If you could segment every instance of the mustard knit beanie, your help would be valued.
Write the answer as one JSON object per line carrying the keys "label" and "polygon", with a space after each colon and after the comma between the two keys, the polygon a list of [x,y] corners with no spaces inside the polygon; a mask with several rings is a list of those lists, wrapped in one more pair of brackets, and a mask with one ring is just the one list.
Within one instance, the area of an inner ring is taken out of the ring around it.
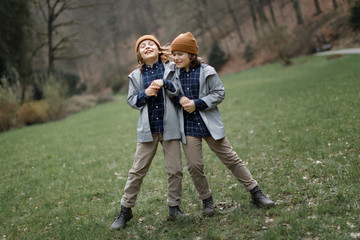
{"label": "mustard knit beanie", "polygon": [[138,51],[138,49],[141,42],[145,40],[149,40],[154,41],[159,49],[160,49],[160,44],[156,37],[152,35],[144,35],[141,37],[136,41],[135,50],[136,54]]}
{"label": "mustard knit beanie", "polygon": [[196,41],[192,34],[189,32],[181,34],[179,36],[175,38],[171,44],[171,52],[176,51],[180,51],[189,53],[193,54],[198,55],[198,46]]}

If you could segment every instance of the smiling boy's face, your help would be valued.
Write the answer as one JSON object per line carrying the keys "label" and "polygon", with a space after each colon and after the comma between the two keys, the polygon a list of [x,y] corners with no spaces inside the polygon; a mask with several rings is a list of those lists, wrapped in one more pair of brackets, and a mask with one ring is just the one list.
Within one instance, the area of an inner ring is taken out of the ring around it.
{"label": "smiling boy's face", "polygon": [[177,67],[180,68],[185,68],[186,71],[188,71],[190,66],[191,61],[190,60],[190,54],[185,52],[179,51],[173,51],[174,61]]}
{"label": "smiling boy's face", "polygon": [[141,56],[145,63],[150,65],[154,63],[158,60],[159,52],[159,50],[155,42],[151,40],[145,40],[141,42],[139,46],[139,52]]}

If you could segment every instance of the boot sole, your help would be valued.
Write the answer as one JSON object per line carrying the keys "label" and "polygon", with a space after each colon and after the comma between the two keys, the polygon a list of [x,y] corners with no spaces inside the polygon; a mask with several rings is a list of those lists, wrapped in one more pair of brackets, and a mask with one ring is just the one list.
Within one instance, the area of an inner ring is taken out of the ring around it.
{"label": "boot sole", "polygon": [[210,217],[215,215],[216,214],[215,210],[214,212],[208,213],[202,213],[202,216],[207,217],[205,216],[209,216]]}
{"label": "boot sole", "polygon": [[190,216],[191,215],[185,215],[183,216],[177,216],[179,217],[172,216],[168,216],[168,220],[173,221],[181,219],[184,219]]}
{"label": "boot sole", "polygon": [[253,204],[261,208],[267,209],[272,207],[276,205],[275,204],[267,205],[262,205],[258,203],[254,202],[253,203]]}
{"label": "boot sole", "polygon": [[[133,215],[131,215],[129,219],[127,219],[124,226],[122,226],[115,228],[111,226],[110,225],[110,229],[114,231],[118,231],[125,228],[126,227],[126,223],[130,221],[133,217]],[[114,222],[116,220],[115,218]]]}

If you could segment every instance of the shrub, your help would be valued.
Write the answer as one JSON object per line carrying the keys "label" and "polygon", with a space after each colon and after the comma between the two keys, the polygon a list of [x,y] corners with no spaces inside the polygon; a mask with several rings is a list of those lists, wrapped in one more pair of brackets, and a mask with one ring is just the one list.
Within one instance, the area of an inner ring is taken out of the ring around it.
{"label": "shrub", "polygon": [[256,50],[255,49],[252,45],[250,41],[249,43],[246,44],[244,53],[243,54],[244,59],[245,57],[246,62],[249,62],[254,59],[255,54]]}
{"label": "shrub", "polygon": [[351,7],[350,12],[349,23],[351,27],[355,30],[360,29],[360,1],[357,1],[354,6]]}
{"label": "shrub", "polygon": [[[80,83],[80,77],[76,74],[73,73],[60,70],[56,70],[53,75],[53,78],[57,80],[56,81],[61,83],[61,85],[67,89],[66,93],[64,92],[66,96],[72,96],[76,94],[79,94],[85,91],[87,87],[86,83]],[[40,72],[35,73],[33,77],[33,81],[34,83],[33,88],[34,98],[35,100],[39,100],[43,98],[44,96],[43,97],[44,91],[43,93],[42,85],[46,84],[49,80],[48,74],[47,73],[43,71],[38,71]]]}
{"label": "shrub", "polygon": [[14,102],[4,101],[4,99],[0,99],[0,132],[9,130],[10,129],[18,126],[19,124],[19,120],[17,114],[17,110],[19,106],[17,102]]}
{"label": "shrub", "polygon": [[[313,34],[310,26],[302,25],[301,26],[297,26],[293,31],[289,42],[290,47],[289,48],[289,55],[292,56],[297,56],[305,54],[309,54],[314,52],[316,48],[316,44],[313,38]],[[335,35],[335,34],[334,30],[332,33],[330,29],[325,30],[330,34],[330,32]]]}
{"label": "shrub", "polygon": [[42,123],[59,119],[63,117],[63,112],[65,100],[65,96],[67,95],[67,87],[63,84],[54,78],[50,78],[46,80],[36,81],[34,91],[34,101],[27,102],[20,106],[18,113],[18,117],[23,125],[28,125]]}
{"label": "shrub", "polygon": [[83,94],[85,95],[77,95],[73,96],[70,98],[66,99],[63,110],[63,117],[65,117],[71,114],[85,110],[89,109],[97,105],[98,104],[107,103],[105,102],[115,101],[113,100],[115,99],[108,95],[102,95],[98,96],[92,95],[87,95]]}
{"label": "shrub", "polygon": [[29,125],[46,122],[48,119],[48,115],[47,113],[49,109],[49,103],[45,100],[41,100],[39,101],[33,101],[25,103],[19,108],[18,114],[21,121],[24,125]]}
{"label": "shrub", "polygon": [[19,120],[17,114],[17,112],[19,105],[16,98],[17,94],[17,88],[13,89],[9,84],[8,80],[6,78],[2,78],[1,80],[0,78],[0,132],[5,131],[18,126],[19,124]]}
{"label": "shrub", "polygon": [[91,108],[95,106],[97,102],[97,97],[93,95],[76,95],[69,98],[67,99],[65,105],[64,103],[64,108],[63,112],[64,116],[66,116],[70,114],[78,112]]}
{"label": "shrub", "polygon": [[[74,95],[75,94],[79,94],[83,91],[84,87],[82,84],[79,88],[78,86],[80,81],[80,77],[76,74],[69,72],[68,72],[57,70],[55,73],[55,78],[60,80],[67,88],[68,90],[67,94],[70,96]],[[86,86],[85,84],[85,88],[86,90]]]}
{"label": "shrub", "polygon": [[47,110],[47,120],[49,121],[56,120],[62,117],[63,110],[65,101],[65,95],[66,97],[68,91],[66,86],[64,86],[64,84],[59,81],[54,79],[55,78],[50,78],[43,86],[43,90],[45,101],[49,104],[49,108]]}
{"label": "shrub", "polygon": [[264,31],[260,40],[260,44],[271,53],[275,55],[281,59],[285,65],[290,65],[291,63],[290,57],[291,55],[291,37],[286,30],[286,27],[270,27]]}
{"label": "shrub", "polygon": [[116,80],[112,83],[111,88],[113,93],[119,93],[121,91],[125,84],[125,81],[121,79],[117,80]]}
{"label": "shrub", "polygon": [[108,95],[99,95],[97,98],[97,99],[96,103],[99,104],[101,104],[114,101],[114,98],[112,96]]}
{"label": "shrub", "polygon": [[38,84],[34,83],[32,91],[33,95],[32,99],[33,98],[35,100],[40,100],[44,98],[44,96],[42,95],[44,95],[42,90],[39,88]]}
{"label": "shrub", "polygon": [[229,59],[224,52],[220,47],[216,41],[214,42],[213,43],[210,52],[208,56],[209,65],[210,65],[216,69],[218,71],[226,62]]}

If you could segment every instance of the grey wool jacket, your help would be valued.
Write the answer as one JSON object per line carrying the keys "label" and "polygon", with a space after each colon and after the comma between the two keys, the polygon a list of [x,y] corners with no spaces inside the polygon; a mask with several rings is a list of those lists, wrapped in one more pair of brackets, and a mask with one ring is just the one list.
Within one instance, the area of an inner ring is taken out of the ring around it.
{"label": "grey wool jacket", "polygon": [[[142,76],[139,68],[128,75],[129,79],[129,87],[127,99],[127,102],[131,107],[140,111],[139,116],[137,128],[137,142],[149,142],[153,141],[148,114],[148,105],[146,104],[141,107],[136,107],[137,98],[138,94],[139,94],[145,90],[143,85]],[[174,84],[176,91],[172,92],[164,88],[164,91],[162,91],[164,99],[164,131],[163,135],[164,139],[165,140],[181,139],[180,130],[180,125],[179,120],[177,115],[177,111],[173,103],[171,98],[179,95],[179,90],[178,85]],[[171,81],[173,80],[175,72],[175,64],[171,62],[167,63],[163,63],[165,68],[163,79]]]}
{"label": "grey wool jacket", "polygon": [[[199,111],[202,118],[212,137],[216,140],[218,140],[225,137],[224,125],[219,111],[217,105],[223,101],[225,97],[225,90],[219,77],[217,73],[214,68],[209,65],[202,63],[200,67],[199,88],[199,98],[205,102],[208,107],[204,110]],[[184,143],[184,123],[183,108],[178,108],[178,114],[180,121],[180,125],[182,138]],[[178,78],[180,69],[176,69],[175,81],[179,87],[182,94],[184,93],[179,78]]]}

